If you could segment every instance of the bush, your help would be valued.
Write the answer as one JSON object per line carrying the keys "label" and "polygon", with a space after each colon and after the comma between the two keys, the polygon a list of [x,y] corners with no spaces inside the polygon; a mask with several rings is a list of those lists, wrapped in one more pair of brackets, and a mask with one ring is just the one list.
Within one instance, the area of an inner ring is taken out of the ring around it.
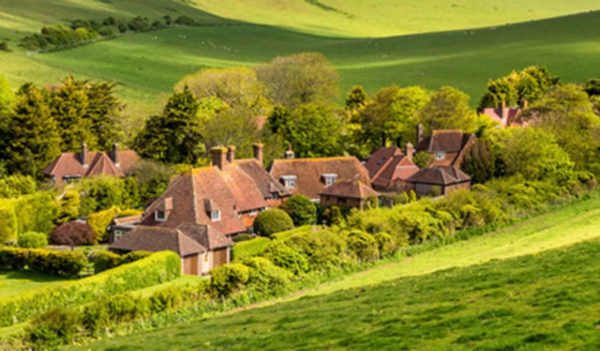
{"label": "bush", "polygon": [[[146,258],[133,263],[127,264],[91,277],[34,290],[23,293],[15,297],[0,300],[0,326],[4,327],[25,321],[50,309],[60,306],[78,305],[92,301],[104,296],[109,296],[128,291],[135,290],[163,283],[179,277],[181,273],[180,258],[176,253],[166,251],[153,254]],[[0,264],[2,261],[2,255],[0,255]]]}
{"label": "bush", "polygon": [[16,270],[22,270],[26,269],[46,274],[70,277],[74,276],[80,273],[82,269],[86,267],[88,262],[84,254],[80,252],[39,249],[4,248],[0,250],[0,267]]}
{"label": "bush", "polygon": [[390,234],[383,232],[379,232],[372,235],[377,243],[380,256],[384,257],[392,255],[398,251],[399,247],[395,240]]}
{"label": "bush", "polygon": [[0,179],[0,198],[12,198],[35,193],[37,189],[36,181],[32,178],[33,177],[16,174],[6,177]]}
{"label": "bush", "polygon": [[252,234],[244,233],[243,234],[239,234],[234,237],[233,236],[233,241],[236,243],[250,240],[254,239],[254,236]]}
{"label": "bush", "polygon": [[30,326],[26,328],[27,340],[31,343],[35,350],[41,350],[65,344],[71,343],[75,338],[79,330],[80,321],[75,310],[71,309],[62,309],[60,308],[51,310],[42,314],[33,320]]}
{"label": "bush", "polygon": [[17,237],[17,219],[12,205],[5,205],[6,206],[0,207],[0,244],[12,242],[16,241]]}
{"label": "bush", "polygon": [[48,240],[47,235],[43,233],[33,232],[26,232],[19,235],[18,238],[18,245],[23,248],[39,248],[44,247],[48,245]]}
{"label": "bush", "polygon": [[86,223],[78,221],[72,221],[60,225],[51,232],[50,239],[50,243],[57,245],[66,245],[70,246],[91,245],[96,242],[96,235],[90,226]]}
{"label": "bush", "polygon": [[110,269],[117,267],[121,265],[129,263],[134,262],[147,257],[151,255],[151,253],[146,251],[133,251],[128,253],[124,255],[119,255],[109,251],[104,250],[102,251],[96,252],[92,258],[94,265],[94,271],[96,274],[104,271]]}
{"label": "bush", "polygon": [[95,234],[95,242],[108,242],[108,237],[107,228],[113,220],[119,213],[119,209],[117,207],[113,207],[106,210],[101,211],[90,214],[87,219],[87,223],[92,229]]}
{"label": "bush", "polygon": [[315,204],[309,199],[305,196],[301,195],[294,195],[289,198],[282,204],[281,209],[288,213],[288,215],[292,218],[294,225],[299,226],[312,224],[316,224],[317,214],[317,208]]}
{"label": "bush", "polygon": [[310,267],[309,266],[308,259],[303,255],[286,245],[280,241],[273,241],[265,248],[264,257],[268,259],[276,265],[285,269],[291,272],[295,275],[299,275],[308,271]]}
{"label": "bush", "polygon": [[326,271],[339,269],[350,263],[350,258],[346,253],[346,244],[342,236],[331,230],[321,230],[319,231],[310,231],[297,234],[284,241],[286,245],[299,254],[307,258],[309,267],[309,271]]}
{"label": "bush", "polygon": [[211,272],[210,288],[214,295],[220,297],[226,297],[242,289],[248,281],[250,276],[250,268],[244,264],[236,263],[230,263],[216,268]]}
{"label": "bush", "polygon": [[59,207],[54,194],[50,192],[38,192],[34,194],[22,196],[13,202],[14,210],[17,221],[17,233],[23,233],[29,231],[33,231],[47,233],[54,227],[54,223],[58,216],[59,212]]}
{"label": "bush", "polygon": [[195,20],[194,19],[184,15],[180,16],[175,20],[175,22],[176,24],[188,26],[192,26],[196,24]]}
{"label": "bush", "polygon": [[250,268],[250,271],[247,286],[254,291],[259,293],[266,294],[277,295],[283,293],[290,280],[291,274],[286,270],[275,265],[268,259],[261,257],[253,257],[244,261],[243,264]]}
{"label": "bush", "polygon": [[132,179],[126,178],[125,179],[113,177],[101,176],[103,177],[86,178],[79,183],[80,190],[82,195],[81,202],[80,214],[86,216],[94,212],[105,210],[113,207],[126,208],[136,208],[139,204],[139,196],[136,182]]}
{"label": "bush", "polygon": [[294,225],[289,215],[285,212],[279,209],[267,209],[259,214],[255,219],[254,224],[254,231],[259,234],[269,237],[278,232],[285,231],[291,229]]}
{"label": "bush", "polygon": [[378,243],[373,236],[363,231],[357,230],[353,230],[348,233],[347,238],[347,243],[348,247],[356,256],[360,262],[371,262],[379,259],[379,252]]}
{"label": "bush", "polygon": [[59,204],[59,213],[57,217],[57,222],[62,223],[70,221],[78,218],[81,201],[80,200],[80,193],[76,190],[70,189],[65,191],[60,199]]}

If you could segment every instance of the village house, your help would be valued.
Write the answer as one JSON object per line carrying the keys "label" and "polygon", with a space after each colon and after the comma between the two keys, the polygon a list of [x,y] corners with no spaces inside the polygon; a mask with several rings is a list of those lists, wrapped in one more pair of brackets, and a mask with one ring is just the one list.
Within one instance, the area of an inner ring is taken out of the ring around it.
{"label": "village house", "polygon": [[423,137],[423,128],[420,124],[417,128],[417,139],[416,152],[428,152],[431,156],[431,161],[427,167],[448,166],[460,168],[465,154],[476,141],[476,135],[465,133],[459,130],[434,130],[431,135],[427,137]]}
{"label": "village house", "polygon": [[379,193],[374,190],[368,185],[357,179],[341,181],[327,187],[320,193],[320,204],[324,206],[334,206],[352,208],[356,208],[362,210],[367,208],[369,201],[374,201],[377,205]]}
{"label": "village house", "polygon": [[181,270],[183,274],[194,275],[206,274],[211,270],[230,261],[233,243],[230,239],[206,225],[182,223],[177,228],[172,228],[153,226],[138,226],[108,247],[112,251],[120,254],[139,250],[153,252],[169,250],[178,254],[181,259]]}
{"label": "village house", "polygon": [[522,113],[521,108],[517,107],[510,107],[502,106],[495,108],[485,108],[482,112],[482,114],[487,116],[499,124],[501,128],[512,126],[523,126],[527,124],[521,119]]}
{"label": "village house", "polygon": [[419,167],[413,163],[414,146],[409,143],[406,146],[406,154],[397,146],[384,147],[377,150],[373,153],[365,163],[365,166],[369,173],[371,185],[377,191],[393,193],[407,190],[412,185],[407,181],[412,175],[419,171]]}
{"label": "village house", "polygon": [[119,239],[123,235],[128,232],[132,230],[141,222],[142,216],[138,214],[124,217],[117,217],[112,220],[107,229],[109,236],[109,244]]}
{"label": "village house", "polygon": [[417,196],[437,196],[446,195],[455,190],[460,189],[470,189],[471,183],[471,178],[457,167],[451,166],[436,166],[422,169],[410,177],[409,182],[413,184],[414,189]]}
{"label": "village house", "polygon": [[271,176],[281,184],[292,194],[301,194],[316,202],[320,202],[320,194],[324,192],[326,188],[338,182],[354,180],[360,181],[364,184],[370,184],[369,174],[367,170],[356,157],[335,157],[309,158],[295,159],[292,151],[288,150],[285,155],[286,159],[278,159],[273,162],[270,172]]}
{"label": "village house", "polygon": [[89,151],[86,144],[83,142],[80,152],[66,152],[61,154],[49,165],[42,172],[51,179],[59,187],[69,182],[78,180],[82,178],[102,175],[118,177],[123,177],[133,166],[140,158],[134,150],[120,150],[117,144],[114,144],[110,152],[94,151]]}

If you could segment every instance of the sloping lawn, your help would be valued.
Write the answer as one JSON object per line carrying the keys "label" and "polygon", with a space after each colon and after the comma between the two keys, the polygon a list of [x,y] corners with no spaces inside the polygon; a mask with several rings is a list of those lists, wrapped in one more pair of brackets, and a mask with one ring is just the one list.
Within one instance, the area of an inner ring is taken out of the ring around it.
{"label": "sloping lawn", "polygon": [[31,272],[25,272],[13,271],[9,272],[5,271],[0,271],[0,299],[19,294],[31,290],[59,283],[67,279],[58,277],[39,274]]}
{"label": "sloping lawn", "polygon": [[504,260],[495,260],[482,265],[463,268],[456,268],[422,276],[405,278],[381,284],[346,290],[327,295],[308,297],[295,301],[176,326],[149,333],[102,341],[81,349],[92,350],[310,350],[597,350],[600,343],[600,260],[600,241],[596,240],[574,246],[532,255]]}

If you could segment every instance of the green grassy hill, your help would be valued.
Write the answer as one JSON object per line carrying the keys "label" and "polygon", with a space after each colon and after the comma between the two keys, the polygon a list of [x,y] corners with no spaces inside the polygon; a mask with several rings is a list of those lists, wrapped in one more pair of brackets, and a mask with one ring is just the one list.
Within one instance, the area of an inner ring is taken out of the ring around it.
{"label": "green grassy hill", "polygon": [[[456,85],[478,100],[488,79],[531,64],[543,64],[567,81],[578,81],[597,75],[595,66],[600,48],[599,32],[600,11],[546,20],[479,29],[378,38],[360,38],[365,35],[383,35],[475,27],[544,17],[574,12],[600,5],[594,1],[580,0],[568,2],[552,1],[546,6],[534,6],[534,1],[516,2],[512,5],[503,4],[496,15],[491,1],[473,2],[455,1],[456,8],[447,9],[448,3],[437,0],[429,0],[415,7],[408,6],[408,2],[383,1],[377,5],[366,8],[357,1],[327,1],[326,4],[353,14],[353,23],[347,23],[327,16],[340,17],[338,12],[323,9],[324,2],[313,1],[275,2],[265,0],[253,7],[244,2],[229,7],[213,1],[194,1],[154,0],[142,3],[130,1],[59,1],[6,0],[0,13],[0,38],[10,38],[11,53],[0,52],[0,74],[6,75],[15,87],[24,82],[55,83],[70,72],[80,77],[116,80],[120,85],[120,93],[137,114],[144,116],[158,109],[162,102],[161,95],[170,92],[174,83],[184,75],[206,67],[241,65],[253,65],[270,60],[275,56],[304,51],[319,51],[325,53],[340,71],[344,93],[354,84],[364,84],[371,92],[384,85],[395,83],[402,85],[417,84],[433,88],[446,84]],[[156,19],[166,13],[174,17],[183,14],[194,17],[207,26],[181,27],[124,36],[58,52],[41,54],[26,53],[16,46],[16,40],[26,33],[38,30],[44,25],[77,18],[101,19],[109,15],[127,19],[140,14]],[[303,18],[311,18],[325,26],[320,30],[309,30],[310,25],[301,23]],[[393,15],[395,6],[405,6],[412,17]],[[483,23],[472,22],[463,12],[483,17]],[[346,28],[353,37],[340,37],[335,28]],[[264,9],[264,20],[247,7]],[[396,27],[386,30],[384,16]],[[242,20],[271,24],[275,26],[239,22]],[[367,19],[383,26],[379,28],[368,23]],[[228,20],[216,15],[234,18]],[[502,21],[490,21],[492,17]]]}
{"label": "green grassy hill", "polygon": [[600,262],[596,259],[600,253],[600,197],[596,196],[489,234],[401,259],[377,265],[372,269],[283,298],[215,317],[145,333],[105,340],[75,349],[92,350],[175,350],[202,349],[211,350],[354,349],[427,350],[593,350],[600,341],[600,318],[596,312],[600,309],[599,280]]}

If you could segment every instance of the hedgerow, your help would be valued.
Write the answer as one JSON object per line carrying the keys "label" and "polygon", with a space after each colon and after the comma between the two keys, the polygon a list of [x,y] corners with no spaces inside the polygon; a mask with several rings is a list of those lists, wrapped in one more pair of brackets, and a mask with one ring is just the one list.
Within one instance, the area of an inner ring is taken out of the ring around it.
{"label": "hedgerow", "polygon": [[138,261],[118,267],[91,277],[65,283],[60,286],[51,286],[19,295],[15,297],[0,300],[0,326],[7,326],[22,322],[51,309],[61,306],[66,306],[82,304],[104,296],[108,296],[123,292],[142,288],[170,281],[180,275],[180,259],[178,255],[172,252],[160,252]]}

